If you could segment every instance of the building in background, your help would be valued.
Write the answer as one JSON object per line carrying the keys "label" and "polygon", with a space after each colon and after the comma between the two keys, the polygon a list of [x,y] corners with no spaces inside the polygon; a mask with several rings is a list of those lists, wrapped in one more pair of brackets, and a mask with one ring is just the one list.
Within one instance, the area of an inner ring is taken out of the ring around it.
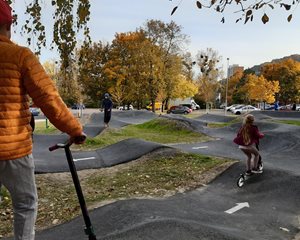
{"label": "building in background", "polygon": [[230,65],[228,69],[228,78],[229,78],[235,74],[235,73],[240,71],[242,72],[244,71],[244,67],[242,66],[237,65],[239,64],[232,64],[234,65]]}

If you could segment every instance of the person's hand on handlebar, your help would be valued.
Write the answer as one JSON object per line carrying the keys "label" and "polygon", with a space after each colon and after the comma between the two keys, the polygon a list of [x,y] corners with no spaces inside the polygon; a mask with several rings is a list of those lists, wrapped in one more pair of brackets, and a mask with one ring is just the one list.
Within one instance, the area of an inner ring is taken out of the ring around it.
{"label": "person's hand on handlebar", "polygon": [[85,142],[86,138],[86,134],[82,132],[82,134],[78,136],[70,137],[70,143],[79,144],[83,144]]}

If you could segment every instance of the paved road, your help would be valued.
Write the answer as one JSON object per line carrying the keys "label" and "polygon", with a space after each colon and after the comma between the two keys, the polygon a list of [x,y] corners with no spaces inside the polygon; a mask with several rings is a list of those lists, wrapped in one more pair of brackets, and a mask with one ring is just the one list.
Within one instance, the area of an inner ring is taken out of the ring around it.
{"label": "paved road", "polygon": [[[299,231],[300,223],[299,219],[300,213],[300,188],[299,161],[300,127],[273,123],[265,121],[273,117],[268,114],[260,113],[255,114],[258,120],[257,125],[267,135],[261,142],[261,151],[265,165],[264,173],[251,178],[242,189],[236,187],[236,180],[240,173],[244,171],[245,166],[243,161],[236,163],[207,186],[182,194],[177,194],[166,199],[151,199],[147,200],[135,199],[120,201],[98,208],[91,212],[91,217],[98,239],[146,240],[150,239],[175,240],[192,240],[197,239],[206,240],[231,239],[247,240],[251,239],[260,240],[292,240]],[[232,142],[234,135],[241,124],[237,124],[219,129],[206,129],[206,121],[218,121],[219,117],[212,116],[191,120],[176,116],[170,116],[181,121],[185,121],[197,131],[201,131],[216,138],[216,140],[206,143],[185,145],[179,144],[175,146],[186,151],[213,155],[230,157],[241,160],[245,158]],[[83,219],[79,217],[68,223],[37,233],[37,240],[79,240],[86,239],[83,232]],[[299,119],[300,114],[292,118]]]}

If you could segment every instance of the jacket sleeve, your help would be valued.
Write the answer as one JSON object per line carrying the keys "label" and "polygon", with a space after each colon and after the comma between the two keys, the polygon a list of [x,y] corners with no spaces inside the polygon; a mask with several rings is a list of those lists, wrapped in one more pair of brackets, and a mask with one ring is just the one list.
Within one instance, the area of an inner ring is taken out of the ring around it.
{"label": "jacket sleeve", "polygon": [[20,63],[21,72],[24,86],[27,92],[37,106],[42,110],[45,115],[55,127],[61,131],[66,133],[71,136],[77,136],[82,134],[82,127],[78,120],[74,117],[61,98],[52,80],[47,74],[37,58],[28,48],[24,48],[24,52],[21,56]]}
{"label": "jacket sleeve", "polygon": [[241,128],[240,128],[237,134],[237,135],[233,140],[233,142],[239,145],[245,145],[244,142],[243,137],[241,133]]}
{"label": "jacket sleeve", "polygon": [[254,125],[253,128],[253,132],[255,139],[260,139],[264,137],[264,134],[260,132],[259,133],[258,127]]}

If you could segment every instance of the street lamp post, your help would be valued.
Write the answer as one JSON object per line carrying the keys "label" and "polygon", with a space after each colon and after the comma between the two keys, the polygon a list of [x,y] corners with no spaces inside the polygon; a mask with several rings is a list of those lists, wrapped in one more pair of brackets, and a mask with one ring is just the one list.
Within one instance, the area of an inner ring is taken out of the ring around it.
{"label": "street lamp post", "polygon": [[228,100],[227,102],[228,94],[228,87],[229,73],[229,58],[227,58],[227,71],[226,86],[225,101],[225,108],[224,112],[225,110],[225,115],[227,114],[227,110]]}

